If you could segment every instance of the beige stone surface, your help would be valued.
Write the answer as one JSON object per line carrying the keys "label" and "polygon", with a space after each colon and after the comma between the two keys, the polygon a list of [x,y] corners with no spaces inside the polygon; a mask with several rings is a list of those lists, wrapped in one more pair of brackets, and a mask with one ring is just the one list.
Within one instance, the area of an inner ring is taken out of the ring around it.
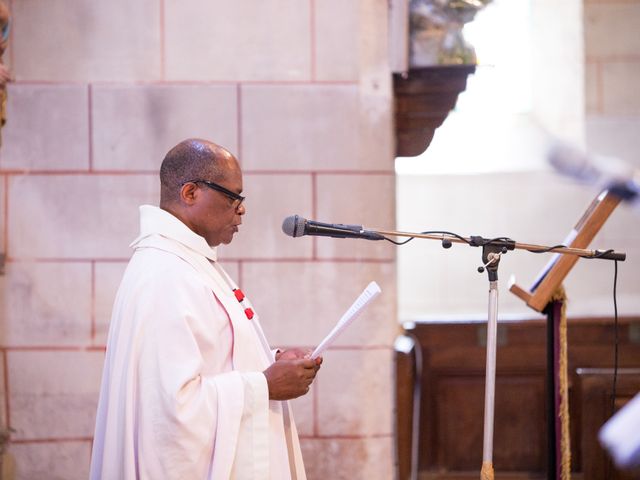
{"label": "beige stone surface", "polygon": [[167,151],[183,139],[194,137],[207,139],[224,146],[237,156],[237,87],[230,85],[98,85],[93,88],[93,134],[94,165],[97,170],[147,170],[157,173]]}
{"label": "beige stone surface", "polygon": [[321,480],[325,479],[340,480],[386,480],[394,478],[393,444],[391,437],[375,437],[371,438],[330,438],[304,439],[301,443],[308,480]]}
{"label": "beige stone surface", "polygon": [[222,80],[245,81],[310,80],[310,63],[311,47],[309,2],[296,0],[270,0],[258,2],[240,2],[225,0],[167,0],[165,4],[165,26],[166,74],[169,80]]}
{"label": "beige stone surface", "polygon": [[83,480],[88,478],[91,452],[91,441],[56,441],[52,442],[12,444],[9,451],[16,461],[16,480],[48,479],[53,480]]}
{"label": "beige stone surface", "polygon": [[[317,176],[317,204],[318,220],[328,223],[354,224],[372,228],[395,230],[395,175],[388,174],[372,175],[321,175]],[[317,238],[317,254],[319,258],[376,259],[394,260],[397,247],[386,241],[373,241],[354,239]]]}
{"label": "beige stone surface", "polygon": [[392,171],[391,152],[391,132],[389,98],[373,95],[361,95],[356,85],[324,85],[248,85],[242,87],[242,147],[244,168],[252,170],[355,170]]}
{"label": "beige stone surface", "polygon": [[359,70],[359,37],[360,31],[359,0],[324,0],[311,3],[314,7],[315,47],[315,79],[323,81],[357,81]]}
{"label": "beige stone surface", "polygon": [[581,144],[584,140],[584,126],[583,121],[585,109],[584,76],[584,62],[585,58],[584,41],[585,37],[582,2],[578,1],[534,0],[531,4],[531,36],[536,46],[531,49],[532,112],[536,120],[547,132],[566,141]]}
{"label": "beige stone surface", "polygon": [[266,174],[250,174],[244,174],[244,190],[246,211],[240,231],[236,234],[232,243],[228,246],[220,246],[218,251],[221,258],[312,258],[312,241],[311,237],[295,238],[286,236],[281,229],[283,220],[290,215],[297,214],[309,219],[312,211],[312,175]]}
{"label": "beige stone surface", "polygon": [[8,355],[8,375],[10,398],[10,424],[16,431],[12,436],[16,439],[70,438],[91,437],[93,433],[104,355],[103,351],[10,351]]}
{"label": "beige stone surface", "polygon": [[[220,248],[222,263],[254,301],[275,346],[316,345],[370,280],[378,280],[384,294],[337,343],[357,349],[329,351],[329,362],[308,395],[292,402],[304,447],[316,450],[307,459],[309,478],[392,478],[390,388],[382,386],[391,368],[379,363],[395,336],[395,258],[375,244],[330,244],[309,237],[292,240],[279,231],[283,218],[293,214],[330,221],[392,222],[393,204],[377,205],[381,191],[393,193],[390,77],[386,65],[386,2],[270,0],[250,3],[225,0],[146,0],[132,4],[119,0],[102,4],[83,0],[18,1],[14,3],[13,67],[17,78],[10,113],[16,129],[3,130],[8,139],[0,155],[0,169],[53,171],[42,175],[12,174],[7,178],[8,252],[13,261],[5,278],[8,319],[1,325],[17,345],[53,343],[55,347],[90,341],[93,318],[93,346],[103,346],[106,338],[113,300],[130,252],[128,245],[138,232],[138,204],[158,202],[157,170],[167,150],[185,137],[200,136],[220,143],[242,158],[248,211],[240,233],[229,248]],[[102,350],[35,350],[7,352],[11,417],[16,438],[28,442],[12,445],[20,478],[87,478],[91,442],[65,440],[91,437],[103,358]],[[338,365],[351,359],[376,377],[351,381],[348,390],[374,392],[375,411],[359,412],[359,404],[344,395]],[[0,175],[0,225],[4,225],[3,183]],[[315,435],[333,432],[350,438],[310,439]],[[345,413],[332,416],[331,405],[339,404]],[[60,171],[90,169],[94,172],[69,174]],[[358,174],[347,177],[334,174],[345,171]],[[318,405],[325,402],[322,422]],[[372,262],[346,260],[370,258]]]}
{"label": "beige stone surface", "polygon": [[89,263],[57,263],[9,262],[6,267],[6,273],[0,277],[0,301],[2,344],[9,346],[34,346],[87,345],[90,340],[91,318],[91,267]]}
{"label": "beige stone surface", "polygon": [[95,2],[91,0],[51,0],[44,2],[36,0],[22,0],[13,3],[13,33],[14,75],[19,80],[76,81],[116,81],[157,80],[161,77],[160,22],[161,3],[156,0]]}
{"label": "beige stone surface", "polygon": [[223,259],[219,258],[220,263],[229,276],[233,279],[237,281],[240,277],[240,266],[239,262],[231,261],[227,261]]}
{"label": "beige stone surface", "polygon": [[5,354],[0,355],[0,426],[6,427],[7,423],[6,398],[7,392],[5,388]]}
{"label": "beige stone surface", "polygon": [[601,93],[602,95],[601,63],[596,61],[585,63],[585,104],[586,112],[592,114],[599,113],[602,108],[602,102]]}
{"label": "beige stone surface", "polygon": [[5,201],[5,197],[7,178],[5,175],[0,175],[0,254],[6,254],[6,216]]}
{"label": "beige stone surface", "polygon": [[590,151],[600,155],[613,156],[639,168],[640,166],[640,158],[637,153],[640,149],[640,137],[638,133],[640,130],[640,115],[592,115],[586,117],[586,129],[587,145]]}
{"label": "beige stone surface", "polygon": [[86,170],[89,166],[89,126],[88,89],[86,85],[8,84],[7,123],[2,130],[2,148],[0,152],[0,165],[3,169],[32,170],[66,170],[75,169]]}
{"label": "beige stone surface", "polygon": [[637,30],[640,23],[640,2],[587,2],[584,6],[584,32],[585,52],[588,57],[597,56],[610,56],[627,55],[636,56],[640,48],[640,35],[637,35]]}
{"label": "beige stone surface", "polygon": [[387,348],[370,350],[341,350],[329,351],[325,354],[318,389],[318,432],[321,436],[360,435],[390,435],[392,431],[392,403],[394,386],[392,376],[392,350]]}
{"label": "beige stone surface", "polygon": [[390,345],[397,331],[395,305],[395,267],[392,263],[326,262],[247,262],[243,264],[244,291],[250,298],[261,318],[261,322],[271,345],[292,347],[299,346],[315,347],[331,330],[342,315],[370,282],[375,280],[381,287],[382,293],[367,309],[336,341],[336,345],[362,346],[367,345]]}
{"label": "beige stone surface", "polygon": [[130,256],[129,243],[138,235],[138,206],[147,203],[156,204],[159,193],[159,182],[155,175],[20,175],[11,177],[9,197],[9,242],[8,249],[12,258],[126,258]]}
{"label": "beige stone surface", "polygon": [[319,388],[319,379],[318,376],[312,385],[308,394],[290,401],[299,436],[310,436],[314,434],[314,397],[317,397],[317,391]]}
{"label": "beige stone surface", "polygon": [[[605,115],[610,114],[633,115],[640,116],[640,95],[637,94],[637,89],[640,82],[640,57],[638,60],[625,62],[623,61],[609,62],[603,62],[603,112]],[[640,14],[637,21],[640,22]]]}

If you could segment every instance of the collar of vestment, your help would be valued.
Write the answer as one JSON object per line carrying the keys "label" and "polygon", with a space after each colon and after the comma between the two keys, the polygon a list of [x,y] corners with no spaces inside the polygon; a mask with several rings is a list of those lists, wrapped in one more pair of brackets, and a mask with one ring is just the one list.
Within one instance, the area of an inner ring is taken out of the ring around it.
{"label": "collar of vestment", "polygon": [[167,211],[155,206],[149,205],[143,205],[139,207],[140,215],[140,234],[129,246],[134,247],[142,240],[152,235],[159,235],[173,240],[178,242],[213,261],[217,261],[217,248],[209,246],[204,238],[193,231],[179,219]]}

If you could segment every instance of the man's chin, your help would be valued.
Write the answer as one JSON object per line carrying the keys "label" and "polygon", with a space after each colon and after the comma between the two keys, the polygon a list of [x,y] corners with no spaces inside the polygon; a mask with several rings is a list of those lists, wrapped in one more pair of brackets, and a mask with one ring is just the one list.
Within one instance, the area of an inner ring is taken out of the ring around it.
{"label": "man's chin", "polygon": [[222,239],[221,238],[220,244],[228,245],[229,244],[233,241],[234,235],[234,233],[231,234],[231,235]]}

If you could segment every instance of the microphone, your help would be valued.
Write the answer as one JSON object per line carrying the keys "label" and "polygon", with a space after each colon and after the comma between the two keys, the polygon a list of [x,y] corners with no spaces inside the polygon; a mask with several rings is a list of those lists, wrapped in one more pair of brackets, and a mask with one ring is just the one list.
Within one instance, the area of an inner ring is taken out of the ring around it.
{"label": "microphone", "polygon": [[306,219],[297,215],[293,215],[284,219],[282,226],[282,231],[287,235],[293,237],[300,237],[305,235],[320,236],[324,236],[336,238],[356,238],[370,240],[385,240],[384,236],[375,232],[366,230],[360,225],[330,224],[318,222]]}
{"label": "microphone", "polygon": [[553,147],[548,154],[549,163],[559,172],[587,184],[593,184],[600,188],[606,188],[623,200],[636,205],[640,203],[640,170],[616,158],[596,156],[587,154],[579,149],[564,144],[560,144]]}

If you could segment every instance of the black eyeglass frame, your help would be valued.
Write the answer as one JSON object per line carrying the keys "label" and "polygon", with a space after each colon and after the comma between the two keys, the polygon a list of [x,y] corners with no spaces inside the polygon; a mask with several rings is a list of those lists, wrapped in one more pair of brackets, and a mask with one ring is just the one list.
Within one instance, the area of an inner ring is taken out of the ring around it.
{"label": "black eyeglass frame", "polygon": [[187,181],[182,183],[183,186],[188,183],[203,183],[208,187],[221,193],[233,200],[239,203],[233,208],[239,208],[246,198],[246,197],[233,192],[218,184],[205,180],[199,179]]}

